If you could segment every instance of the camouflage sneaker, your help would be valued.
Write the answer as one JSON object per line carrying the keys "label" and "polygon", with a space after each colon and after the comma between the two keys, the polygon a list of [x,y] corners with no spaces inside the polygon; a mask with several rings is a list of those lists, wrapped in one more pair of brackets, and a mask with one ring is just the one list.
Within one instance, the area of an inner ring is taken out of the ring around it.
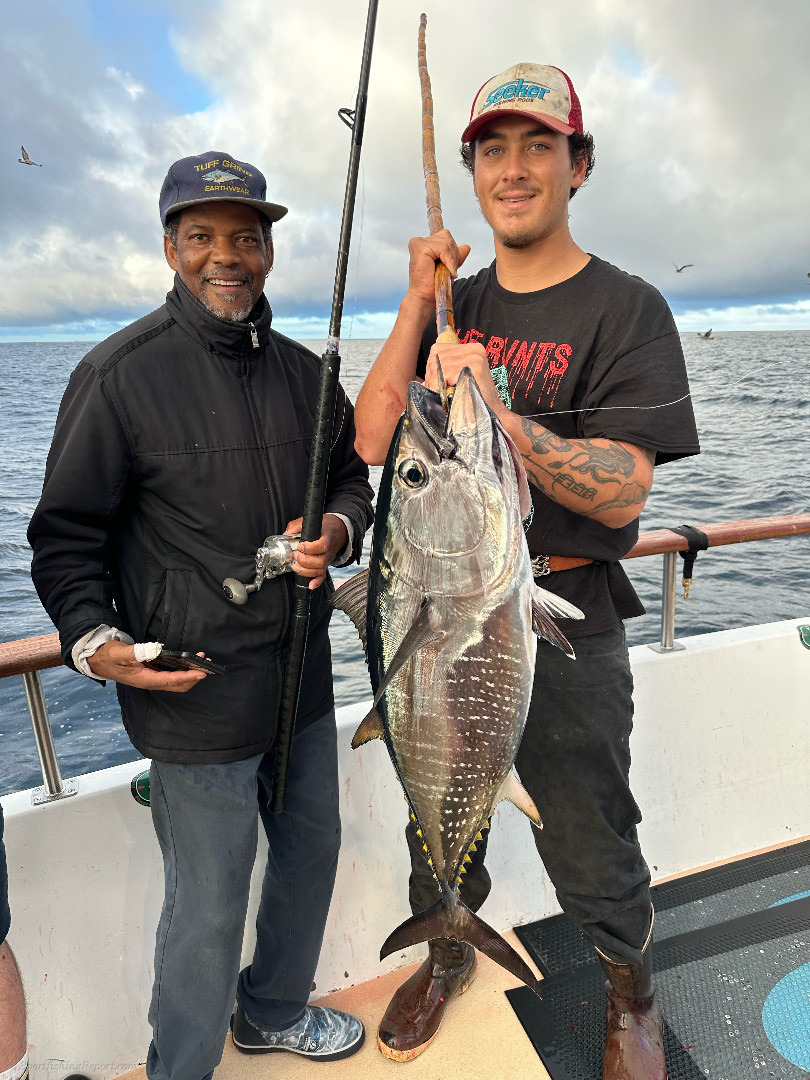
{"label": "camouflage sneaker", "polygon": [[365,1033],[363,1025],[357,1018],[337,1010],[307,1005],[300,1020],[290,1027],[282,1030],[260,1029],[249,1020],[238,1002],[231,1020],[231,1029],[233,1042],[237,1050],[244,1053],[265,1053],[285,1050],[305,1056],[313,1060],[332,1061],[350,1056],[360,1049],[364,1041]]}

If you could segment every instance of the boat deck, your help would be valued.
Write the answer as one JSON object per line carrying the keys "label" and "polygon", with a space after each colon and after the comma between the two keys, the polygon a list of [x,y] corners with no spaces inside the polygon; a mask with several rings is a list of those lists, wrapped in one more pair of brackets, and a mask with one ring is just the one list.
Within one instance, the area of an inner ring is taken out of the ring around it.
{"label": "boat deck", "polygon": [[[403,1064],[383,1057],[377,1046],[377,1026],[396,987],[413,973],[418,963],[321,998],[317,1003],[338,1008],[360,1017],[366,1028],[366,1043],[355,1056],[328,1064],[330,1080],[392,1080],[401,1069],[404,1080],[549,1080],[549,1076],[503,993],[520,982],[482,954],[478,953],[478,975],[469,990],[448,1008],[440,1030],[432,1045],[418,1058]],[[213,1075],[215,1080],[299,1080],[324,1076],[325,1064],[309,1061],[291,1053],[277,1053],[268,1061],[266,1055],[245,1055],[236,1051],[228,1035],[221,1064]],[[528,955],[513,932],[503,935],[526,960]],[[146,1080],[144,1067],[128,1072],[119,1080]]]}
{"label": "boat deck", "polygon": [[[138,1080],[149,1039],[147,1009],[151,994],[155,931],[162,903],[162,861],[149,814],[131,798],[132,775],[148,765],[139,761],[80,776],[75,797],[40,804],[29,790],[3,796],[10,901],[15,920],[10,937],[27,990],[32,1059],[38,1080],[60,1080],[77,1071],[99,1080],[125,1075]],[[686,648],[663,655],[639,645],[631,650],[634,678],[633,789],[645,816],[638,833],[656,883],[807,838],[807,762],[810,752],[806,686],[810,656],[793,620],[688,638]],[[379,961],[379,944],[410,914],[407,898],[409,857],[403,834],[405,813],[401,789],[383,746],[350,749],[351,736],[368,708],[362,701],[339,710],[339,766],[343,839],[335,891],[315,980],[318,993],[335,989],[327,1000],[360,1016],[367,1026],[367,1045],[354,1057],[332,1064],[334,1075],[369,1077],[401,1066],[378,1053],[376,1028],[395,987],[411,972],[394,964],[421,958],[420,950]],[[503,992],[515,982],[498,967],[481,958],[479,976],[465,997],[451,1005],[437,1042],[408,1066],[413,1079],[526,1080],[548,1077]],[[484,917],[497,930],[527,924],[558,912],[553,888],[534,853],[530,824],[508,803],[496,808],[487,859],[493,882]],[[218,1079],[304,1075],[323,1066],[282,1052],[272,1060],[237,1054],[229,1040]],[[256,863],[241,963],[250,963],[263,863],[263,852]]]}

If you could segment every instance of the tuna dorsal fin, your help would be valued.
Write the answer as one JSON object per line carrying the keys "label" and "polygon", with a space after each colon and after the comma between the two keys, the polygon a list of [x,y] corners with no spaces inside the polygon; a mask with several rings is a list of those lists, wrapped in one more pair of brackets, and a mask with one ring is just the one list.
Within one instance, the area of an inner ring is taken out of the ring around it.
{"label": "tuna dorsal fin", "polygon": [[572,604],[539,587],[535,583],[532,593],[532,627],[535,634],[555,645],[568,655],[571,659],[575,659],[575,653],[568,640],[553,621],[553,616],[577,619],[585,618],[582,611]]}
{"label": "tuna dorsal fin", "polygon": [[506,777],[497,794],[493,806],[504,799],[511,802],[528,817],[537,827],[542,828],[542,822],[538,811],[531,797],[522,785],[516,773],[513,769]]}
{"label": "tuna dorsal fin", "polygon": [[398,647],[390,663],[383,679],[377,691],[374,701],[375,707],[381,699],[384,693],[397,673],[404,665],[419,649],[443,636],[443,632],[434,626],[433,607],[429,599],[425,599],[418,615]]}
{"label": "tuna dorsal fin", "polygon": [[369,570],[365,569],[349,579],[334,592],[330,600],[330,604],[333,608],[343,611],[353,623],[358,631],[364,650],[367,654],[366,612],[369,580]]}
{"label": "tuna dorsal fin", "polygon": [[376,738],[384,739],[384,729],[382,720],[375,706],[368,713],[363,719],[357,729],[352,739],[351,744],[353,750],[364,744]]}
{"label": "tuna dorsal fin", "polygon": [[527,964],[504,939],[453,895],[446,883],[442,888],[444,897],[433,907],[412,917],[398,927],[383,944],[380,954],[381,959],[410,945],[437,938],[446,938],[457,941],[465,941],[477,948],[530,987],[538,996],[542,996],[539,982]]}

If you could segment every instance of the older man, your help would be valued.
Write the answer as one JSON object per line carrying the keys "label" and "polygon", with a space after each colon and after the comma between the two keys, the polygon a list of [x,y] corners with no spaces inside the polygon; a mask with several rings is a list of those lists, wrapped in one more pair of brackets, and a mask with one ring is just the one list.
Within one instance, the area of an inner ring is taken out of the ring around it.
{"label": "older man", "polygon": [[[92,678],[116,680],[124,724],[136,749],[151,759],[151,809],[165,864],[165,899],[158,930],[147,1073],[151,1080],[206,1080],[219,1061],[236,994],[237,1006],[231,1021],[235,1046],[246,1052],[292,1051],[319,1060],[334,1060],[359,1050],[364,1035],[361,1023],[347,1014],[307,1005],[333,886],[340,838],[327,588],[315,592],[284,815],[267,811],[285,646],[291,615],[291,578],[270,580],[244,607],[230,604],[220,584],[228,576],[253,578],[255,550],[266,536],[300,529],[319,364],[309,351],[273,330],[263,284],[273,265],[272,225],[287,209],[266,200],[265,179],[256,167],[216,150],[173,163],[159,196],[166,259],[177,276],[164,306],[93,348],[72,374],[58,417],[41,500],[31,521],[32,575],[43,603],[59,630],[65,663]],[[352,405],[340,391],[322,536],[299,547],[294,568],[315,588],[328,579],[327,566],[356,560],[372,515],[367,468],[355,453]],[[239,975],[239,959],[260,817],[271,846],[257,921],[257,944],[252,963]],[[224,669],[155,670],[157,643],[172,651],[204,654]]]}

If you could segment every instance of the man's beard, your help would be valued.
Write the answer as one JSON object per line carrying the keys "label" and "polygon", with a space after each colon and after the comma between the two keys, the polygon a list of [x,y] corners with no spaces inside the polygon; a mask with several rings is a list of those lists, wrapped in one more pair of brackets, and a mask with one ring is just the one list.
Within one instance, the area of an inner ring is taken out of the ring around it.
{"label": "man's beard", "polygon": [[508,249],[520,249],[531,245],[537,238],[536,227],[530,228],[518,226],[513,226],[512,230],[507,232],[502,228],[496,232],[496,227],[491,217],[486,214],[479,198],[479,209],[488,225],[493,229],[494,236],[502,246]]}
{"label": "man's beard", "polygon": [[[235,277],[230,273],[217,273],[210,271],[199,274],[200,292],[200,300],[207,309],[217,316],[233,322],[243,322],[247,320],[255,304],[253,293],[254,275],[248,271],[244,271]],[[230,298],[221,296],[209,297],[208,290],[214,288],[208,281],[213,278],[227,279],[247,284],[250,296],[239,307],[235,306],[240,300],[236,297]]]}
{"label": "man's beard", "polygon": [[499,234],[497,238],[503,247],[509,249],[520,249],[531,245],[537,238],[535,232],[522,231],[509,234]]}

